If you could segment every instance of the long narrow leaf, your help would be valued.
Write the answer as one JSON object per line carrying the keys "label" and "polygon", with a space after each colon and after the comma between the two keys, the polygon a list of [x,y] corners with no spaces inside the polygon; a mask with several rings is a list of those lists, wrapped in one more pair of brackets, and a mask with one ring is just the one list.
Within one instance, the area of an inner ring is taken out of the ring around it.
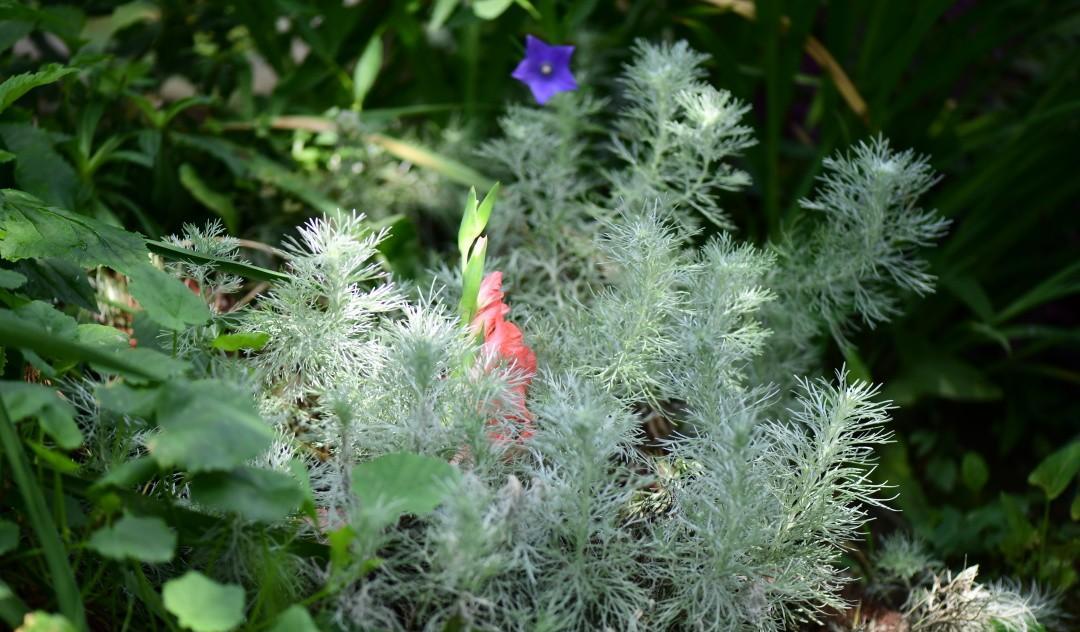
{"label": "long narrow leaf", "polygon": [[52,580],[60,610],[79,630],[87,630],[87,624],[80,591],[68,559],[67,552],[45,501],[43,493],[35,478],[12,421],[4,405],[0,401],[0,442],[9,463],[11,475],[23,499],[29,521],[41,545]]}

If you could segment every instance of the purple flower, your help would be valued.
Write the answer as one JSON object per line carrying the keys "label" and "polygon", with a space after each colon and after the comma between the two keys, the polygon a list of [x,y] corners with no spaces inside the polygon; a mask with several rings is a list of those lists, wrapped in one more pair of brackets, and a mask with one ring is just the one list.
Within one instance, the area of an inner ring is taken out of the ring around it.
{"label": "purple flower", "polygon": [[576,90],[578,85],[569,68],[569,63],[575,46],[552,46],[533,36],[526,35],[526,55],[512,73],[512,77],[528,85],[538,103],[543,104],[559,92]]}

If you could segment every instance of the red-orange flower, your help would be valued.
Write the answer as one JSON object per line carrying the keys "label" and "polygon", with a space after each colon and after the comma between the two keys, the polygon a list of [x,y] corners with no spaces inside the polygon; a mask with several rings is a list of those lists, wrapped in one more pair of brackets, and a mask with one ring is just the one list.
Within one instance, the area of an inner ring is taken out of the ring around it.
{"label": "red-orange flower", "polygon": [[[521,421],[523,426],[521,437],[528,438],[531,434],[532,414],[527,410],[525,401],[527,389],[536,371],[536,355],[525,343],[522,332],[516,325],[504,319],[511,309],[504,301],[504,294],[501,288],[502,275],[499,270],[485,276],[479,289],[477,311],[472,323],[472,329],[484,337],[482,352],[487,362],[500,359],[507,361],[519,374],[519,379],[512,388],[513,399],[510,403],[514,418]],[[496,432],[492,437],[498,440],[503,438]]]}

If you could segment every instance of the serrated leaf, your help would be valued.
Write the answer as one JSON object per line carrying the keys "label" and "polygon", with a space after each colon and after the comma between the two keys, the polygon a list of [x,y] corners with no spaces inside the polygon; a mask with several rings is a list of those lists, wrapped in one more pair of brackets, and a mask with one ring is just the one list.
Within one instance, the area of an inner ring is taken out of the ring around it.
{"label": "serrated leaf", "polygon": [[140,517],[125,515],[114,524],[100,529],[93,534],[88,543],[88,547],[105,557],[117,560],[131,559],[147,563],[166,563],[174,557],[177,541],[177,535],[162,519],[154,517]]}
{"label": "serrated leaf", "polygon": [[276,620],[274,625],[269,632],[321,632],[308,612],[303,606],[297,605],[292,605],[280,614]]}
{"label": "serrated leaf", "polygon": [[14,271],[5,269],[0,269],[0,288],[9,289],[17,289],[27,282],[26,276]]}
{"label": "serrated leaf", "polygon": [[0,114],[19,98],[34,88],[54,82],[77,71],[75,68],[68,68],[55,64],[48,64],[37,71],[11,76],[0,84]]}
{"label": "serrated leaf", "polygon": [[353,103],[355,108],[361,108],[364,100],[374,83],[382,63],[382,46],[381,35],[377,30],[368,42],[354,69],[353,82]]}
{"label": "serrated leaf", "polygon": [[378,512],[381,518],[389,523],[404,513],[422,516],[431,512],[441,503],[453,483],[460,479],[459,471],[444,460],[410,453],[391,453],[355,466],[352,472],[353,491],[359,498],[365,510]]}
{"label": "serrated leaf", "polygon": [[158,422],[162,431],[151,440],[150,451],[163,467],[181,466],[193,472],[232,469],[263,453],[273,440],[274,433],[258,414],[250,395],[228,384],[213,380],[200,380],[191,382],[174,382],[165,386],[158,407]]}
{"label": "serrated leaf", "polygon": [[73,208],[80,185],[77,174],[60,153],[54,149],[55,140],[49,133],[29,124],[19,123],[0,124],[0,134],[7,148],[16,154],[15,181],[19,188],[49,203],[67,208]]}
{"label": "serrated leaf", "polygon": [[166,610],[176,616],[180,624],[196,632],[227,632],[239,626],[245,620],[244,609],[245,597],[243,588],[233,584],[221,584],[192,569],[180,577],[165,582],[162,591],[163,602]]}
{"label": "serrated leaf", "polygon": [[17,548],[19,539],[19,527],[14,523],[6,520],[0,519],[0,555],[3,555]]}
{"label": "serrated leaf", "polygon": [[961,476],[965,486],[974,492],[978,493],[985,485],[989,478],[989,468],[984,458],[979,454],[975,452],[967,452],[964,456],[961,465]]}
{"label": "serrated leaf", "polygon": [[211,210],[221,218],[230,233],[235,233],[239,227],[239,214],[228,195],[216,191],[202,180],[193,166],[186,162],[179,168],[179,179],[181,183],[195,199]]}
{"label": "serrated leaf", "polygon": [[95,291],[90,285],[85,271],[82,267],[65,260],[56,258],[44,258],[40,259],[25,259],[18,262],[17,270],[28,279],[23,291],[25,295],[33,299],[54,301],[83,308],[92,312],[97,310]]}
{"label": "serrated leaf", "polygon": [[5,189],[0,191],[0,257],[13,261],[28,258],[57,257],[85,267],[108,266],[132,278],[131,293],[157,322],[174,330],[205,322],[209,317],[209,310],[204,302],[177,279],[151,266],[146,245],[140,236],[55,207],[47,206],[39,199],[20,191]]}
{"label": "serrated leaf", "polygon": [[252,522],[273,522],[283,519],[299,507],[303,499],[303,494],[296,480],[290,475],[274,471],[249,467],[241,467],[230,471],[201,474],[191,480],[191,497],[197,504],[225,513],[235,513]]}
{"label": "serrated leaf", "polygon": [[1028,477],[1028,482],[1042,489],[1050,501],[1054,500],[1064,492],[1069,483],[1080,471],[1080,441],[1074,441],[1045,458]]}
{"label": "serrated leaf", "polygon": [[244,349],[249,350],[257,350],[261,349],[269,342],[270,338],[269,334],[262,332],[252,332],[250,333],[235,333],[219,335],[212,343],[212,347],[223,351],[232,352]]}

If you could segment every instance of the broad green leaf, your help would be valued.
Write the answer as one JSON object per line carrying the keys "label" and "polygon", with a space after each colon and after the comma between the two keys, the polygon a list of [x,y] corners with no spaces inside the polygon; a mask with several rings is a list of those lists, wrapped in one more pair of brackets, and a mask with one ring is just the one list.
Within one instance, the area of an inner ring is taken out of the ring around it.
{"label": "broad green leaf", "polygon": [[97,370],[120,374],[131,380],[165,380],[186,370],[187,363],[147,349],[129,349],[118,351],[80,343],[55,336],[35,322],[21,318],[11,310],[0,310],[0,345],[27,350],[47,356],[91,363]]}
{"label": "broad green leaf", "polygon": [[19,123],[0,124],[0,136],[7,148],[16,154],[15,181],[19,188],[51,204],[71,209],[75,206],[77,194],[80,187],[77,174],[60,153],[54,149],[55,139],[50,133],[29,124]]}
{"label": "broad green leaf", "polygon": [[163,467],[181,466],[193,472],[232,469],[263,453],[273,440],[275,434],[256,411],[251,395],[225,383],[213,380],[200,380],[189,382],[174,382],[165,386],[158,407],[158,421],[162,431],[151,440],[150,451]]}
{"label": "broad green leaf", "polygon": [[230,233],[235,233],[239,227],[239,214],[228,195],[214,190],[201,179],[192,164],[184,163],[179,170],[179,178],[181,183],[195,199],[211,210],[221,218]]}
{"label": "broad green leaf", "polygon": [[226,632],[235,628],[245,621],[244,607],[245,597],[243,587],[232,584],[221,584],[192,569],[180,577],[165,582],[162,591],[164,607],[177,618],[181,625],[196,632]]}
{"label": "broad green leaf", "polygon": [[76,448],[82,444],[83,437],[74,419],[75,411],[71,404],[59,396],[56,390],[42,385],[21,382],[3,381],[0,385],[0,394],[12,420],[16,422],[31,416],[36,416],[43,430],[62,448],[68,450]]}
{"label": "broad green leaf", "polygon": [[31,298],[59,302],[65,304],[80,307],[92,312],[97,311],[96,293],[90,285],[86,272],[82,267],[64,259],[53,258],[19,260],[17,270],[28,279],[22,293]]}
{"label": "broad green leaf", "polygon": [[10,162],[16,159],[16,154],[6,150],[0,149],[0,164]]}
{"label": "broad green leaf", "polygon": [[270,336],[264,332],[252,332],[250,333],[236,333],[219,335],[212,343],[212,348],[230,352],[246,349],[251,350],[257,350],[261,349],[269,342]]}
{"label": "broad green leaf", "polygon": [[125,461],[114,467],[92,485],[93,490],[103,490],[107,488],[129,489],[148,480],[158,472],[157,462],[150,456],[144,456],[131,460]]}
{"label": "broad green leaf", "polygon": [[352,473],[353,490],[367,510],[379,512],[387,522],[402,514],[427,515],[439,505],[452,486],[460,477],[458,470],[441,459],[409,453],[391,453],[354,466]]}
{"label": "broad green leaf", "polygon": [[200,324],[209,318],[209,310],[205,303],[181,282],[151,265],[146,244],[140,236],[70,212],[43,204],[40,200],[20,191],[0,190],[0,256],[11,261],[35,257],[57,257],[85,267],[108,266],[132,278],[131,293],[157,322],[173,329],[181,329],[193,324]]}
{"label": "broad green leaf", "polygon": [[383,48],[381,37],[381,33],[377,30],[368,42],[355,67],[353,78],[353,106],[357,109],[361,109],[364,100],[374,83],[382,64]]}
{"label": "broad green leaf", "polygon": [[81,34],[84,39],[88,40],[87,46],[89,50],[98,51],[102,50],[115,33],[131,25],[141,21],[158,21],[161,16],[161,9],[150,2],[136,0],[115,7],[110,15],[106,16],[89,18],[86,22]]}
{"label": "broad green leaf", "polygon": [[168,274],[152,266],[147,265],[136,268],[130,271],[131,282],[129,286],[129,292],[158,324],[165,328],[178,331],[187,329],[191,325],[200,325],[210,319],[210,311],[203,298]]}
{"label": "broad green leaf", "polygon": [[138,417],[150,417],[156,405],[160,392],[159,388],[139,388],[120,381],[109,384],[100,384],[95,389],[95,395],[100,409]]}
{"label": "broad green leaf", "polygon": [[292,605],[280,614],[276,620],[274,626],[270,628],[270,632],[321,632],[310,615],[304,607],[300,605]]}
{"label": "broad green leaf", "polygon": [[72,460],[65,455],[54,450],[42,444],[32,440],[25,440],[26,444],[39,460],[39,464],[54,470],[62,474],[74,475],[80,470],[80,464]]}
{"label": "broad green leaf", "polygon": [[1050,501],[1054,500],[1063,493],[1071,480],[1080,470],[1080,441],[1074,441],[1045,458],[1028,477],[1028,482],[1042,489]]}
{"label": "broad green leaf", "polygon": [[3,555],[17,548],[19,539],[19,527],[14,523],[6,520],[0,519],[0,555]]}
{"label": "broad green leaf", "polygon": [[985,485],[989,478],[989,469],[987,464],[981,455],[975,452],[967,452],[964,456],[961,465],[961,474],[964,485],[974,492],[979,492]]}
{"label": "broad green leaf", "polygon": [[66,68],[57,64],[50,64],[43,66],[39,71],[10,76],[0,84],[0,114],[19,98],[33,88],[51,83],[78,71],[74,68]]}
{"label": "broad green leaf", "polygon": [[274,471],[249,467],[241,467],[230,471],[205,473],[194,477],[191,483],[191,499],[200,505],[225,513],[235,513],[250,521],[259,522],[273,522],[283,519],[298,508],[303,500],[303,494],[296,480],[290,475]]}
{"label": "broad green leaf", "polygon": [[22,623],[14,632],[78,632],[77,628],[65,616],[58,614],[53,614],[43,611],[35,611],[26,614]]}
{"label": "broad green leaf", "polygon": [[[3,579],[0,579],[0,620],[14,630],[22,621],[29,608],[18,596]],[[2,29],[2,24],[0,24],[0,29]]]}
{"label": "broad green leaf", "polygon": [[131,559],[147,563],[162,563],[170,561],[174,557],[177,541],[177,535],[162,519],[154,517],[140,517],[125,515],[112,525],[97,530],[91,537],[88,543],[88,547],[105,557],[117,560]]}
{"label": "broad green leaf", "polygon": [[106,347],[114,349],[130,349],[129,339],[125,333],[111,326],[87,323],[77,325],[75,340],[80,344]]}
{"label": "broad green leaf", "polygon": [[28,280],[25,276],[15,271],[4,269],[0,269],[0,288],[9,289],[15,289],[20,287]]}

